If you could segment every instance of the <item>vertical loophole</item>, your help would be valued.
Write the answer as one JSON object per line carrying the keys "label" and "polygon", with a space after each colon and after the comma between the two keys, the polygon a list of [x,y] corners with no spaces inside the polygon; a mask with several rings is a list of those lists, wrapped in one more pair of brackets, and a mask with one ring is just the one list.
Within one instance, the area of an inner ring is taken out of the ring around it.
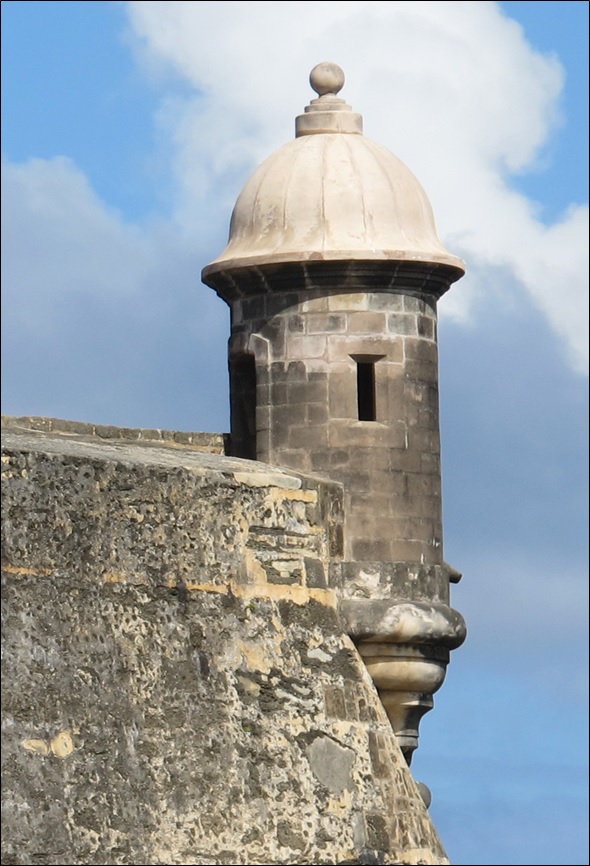
{"label": "vertical loophole", "polygon": [[362,421],[376,421],[375,375],[375,362],[357,361],[357,387],[358,419]]}
{"label": "vertical loophole", "polygon": [[254,460],[257,456],[256,433],[256,368],[254,355],[249,354],[240,354],[230,359],[231,414],[231,452],[233,456]]}

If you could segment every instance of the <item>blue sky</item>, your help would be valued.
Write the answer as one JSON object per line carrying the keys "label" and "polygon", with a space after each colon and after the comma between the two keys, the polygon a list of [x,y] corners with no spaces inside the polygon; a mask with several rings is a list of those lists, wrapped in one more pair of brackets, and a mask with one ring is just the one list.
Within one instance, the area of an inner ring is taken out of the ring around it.
{"label": "blue sky", "polygon": [[466,259],[469,273],[441,302],[440,353],[446,559],[465,574],[452,599],[468,621],[469,640],[455,655],[433,712],[425,718],[413,772],[433,790],[431,813],[454,864],[587,864],[587,462],[588,3],[582,2],[505,2],[180,3],[26,2],[2,2],[3,306],[3,411],[117,424],[193,430],[227,430],[226,308],[200,281],[200,270],[224,249],[232,203],[257,162],[293,136],[293,120],[312,96],[306,79],[313,64],[327,58],[343,65],[348,79],[342,94],[364,117],[366,134],[393,150],[418,175],[433,202],[440,233],[448,249]]}

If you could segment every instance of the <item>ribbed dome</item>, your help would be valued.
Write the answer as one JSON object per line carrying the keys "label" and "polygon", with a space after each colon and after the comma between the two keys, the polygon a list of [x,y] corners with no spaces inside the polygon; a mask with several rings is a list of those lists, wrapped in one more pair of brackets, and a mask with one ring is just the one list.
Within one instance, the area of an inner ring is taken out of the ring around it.
{"label": "ribbed dome", "polygon": [[204,270],[204,277],[228,268],[284,262],[312,260],[383,260],[424,262],[447,265],[464,271],[464,262],[446,251],[437,236],[431,205],[420,183],[405,165],[388,150],[363,136],[362,119],[335,95],[345,79],[341,70],[333,64],[320,64],[310,75],[312,86],[320,94],[297,120],[297,138],[282,147],[263,162],[246,184],[239,196],[232,215],[228,245],[220,257]]}

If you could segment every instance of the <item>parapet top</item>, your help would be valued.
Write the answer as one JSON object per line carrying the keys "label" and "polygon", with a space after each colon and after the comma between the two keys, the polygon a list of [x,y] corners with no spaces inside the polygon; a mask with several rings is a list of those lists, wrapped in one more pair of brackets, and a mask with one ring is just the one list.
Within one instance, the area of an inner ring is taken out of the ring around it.
{"label": "parapet top", "polygon": [[304,108],[305,114],[296,117],[296,137],[314,134],[329,133],[362,134],[363,130],[363,123],[361,115],[352,111],[351,107],[342,99],[337,96],[345,81],[344,73],[340,66],[331,62],[323,62],[313,67],[309,78],[312,89],[318,94],[318,98],[311,100],[310,104]]}

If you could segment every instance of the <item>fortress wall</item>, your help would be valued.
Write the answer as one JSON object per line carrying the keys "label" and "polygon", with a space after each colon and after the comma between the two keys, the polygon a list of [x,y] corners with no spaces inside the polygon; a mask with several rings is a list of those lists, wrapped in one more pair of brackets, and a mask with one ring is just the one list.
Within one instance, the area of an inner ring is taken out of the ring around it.
{"label": "fortress wall", "polygon": [[3,668],[3,864],[225,864],[448,863],[370,679],[351,641],[343,634],[330,578],[341,553],[341,487],[250,461],[227,458],[163,436],[141,437],[132,430],[106,437],[83,425],[77,431],[18,419],[3,435]]}

